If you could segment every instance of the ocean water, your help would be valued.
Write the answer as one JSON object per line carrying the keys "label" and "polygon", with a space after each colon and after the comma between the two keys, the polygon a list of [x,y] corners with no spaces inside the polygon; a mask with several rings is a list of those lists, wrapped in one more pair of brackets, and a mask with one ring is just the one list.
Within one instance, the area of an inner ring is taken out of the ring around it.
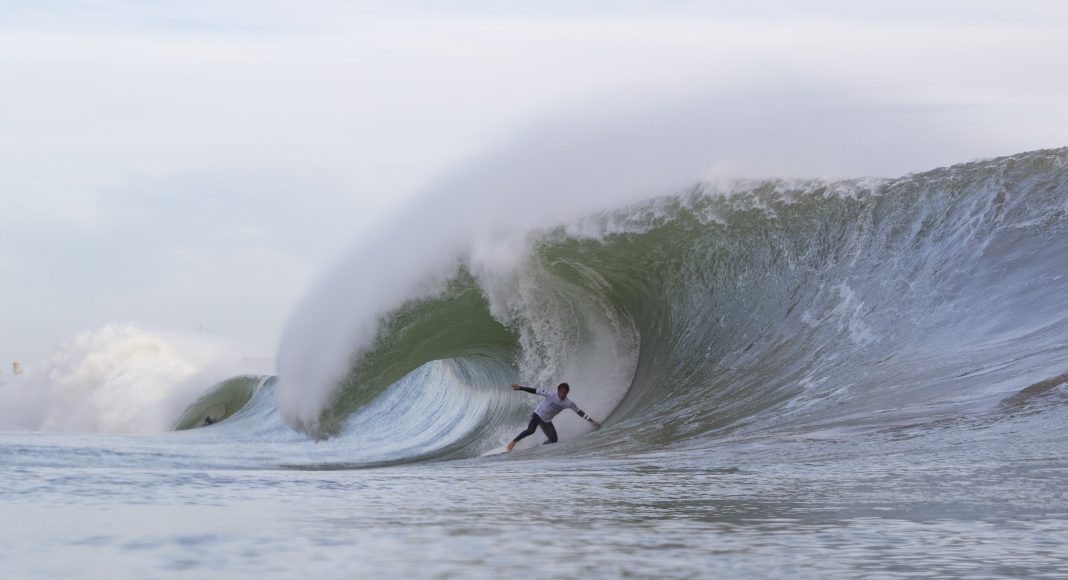
{"label": "ocean water", "polygon": [[[22,430],[0,432],[0,576],[7,578],[280,577],[503,577],[1068,577],[1068,148],[955,165],[893,180],[776,180],[697,185],[682,192],[523,231],[519,237],[471,240],[447,251],[397,247],[383,261],[381,245],[356,253],[296,313],[280,348],[278,376],[238,376],[219,383],[175,416],[168,432],[145,435]],[[537,433],[508,454],[491,454],[524,427],[537,398],[508,388],[512,382],[548,387],[566,379],[579,406],[605,423],[598,431],[568,412],[556,419],[562,442],[543,446]]]}

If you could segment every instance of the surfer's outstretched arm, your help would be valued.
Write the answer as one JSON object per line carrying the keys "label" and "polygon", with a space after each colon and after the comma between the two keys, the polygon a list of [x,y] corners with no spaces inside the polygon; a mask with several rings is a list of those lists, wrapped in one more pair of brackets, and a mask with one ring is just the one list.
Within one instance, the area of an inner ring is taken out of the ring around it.
{"label": "surfer's outstretched arm", "polygon": [[592,424],[596,427],[600,427],[600,422],[597,421],[580,409],[575,406],[574,410],[580,417],[586,420]]}
{"label": "surfer's outstretched arm", "polygon": [[528,387],[524,387],[520,385],[516,384],[511,385],[512,390],[522,390],[522,391],[543,396],[547,396],[549,393],[546,391],[536,389]]}

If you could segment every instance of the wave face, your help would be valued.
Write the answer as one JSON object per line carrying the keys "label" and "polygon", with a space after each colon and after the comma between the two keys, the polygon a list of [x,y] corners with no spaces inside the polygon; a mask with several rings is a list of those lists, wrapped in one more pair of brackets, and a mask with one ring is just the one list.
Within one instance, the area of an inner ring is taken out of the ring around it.
{"label": "wave face", "polygon": [[[726,186],[701,185],[685,192],[534,231],[500,246],[467,246],[396,296],[394,304],[378,308],[374,326],[352,330],[373,339],[351,342],[346,368],[338,375],[280,374],[282,412],[290,424],[318,438],[344,433],[377,450],[374,459],[399,461],[476,455],[507,440],[522,427],[536,400],[506,388],[514,381],[543,387],[567,380],[580,407],[608,424],[580,445],[628,452],[710,444],[724,435],[771,430],[921,426],[948,416],[995,419],[1057,399],[1068,365],[1068,148],[959,165],[894,180],[736,182]],[[298,332],[303,348],[280,356],[293,369],[319,364],[314,333]],[[575,440],[589,425],[567,412],[555,421],[564,440]],[[306,392],[327,392],[314,396],[286,412]],[[386,276],[384,272],[364,271],[362,277]],[[329,385],[307,385],[309,376]]]}

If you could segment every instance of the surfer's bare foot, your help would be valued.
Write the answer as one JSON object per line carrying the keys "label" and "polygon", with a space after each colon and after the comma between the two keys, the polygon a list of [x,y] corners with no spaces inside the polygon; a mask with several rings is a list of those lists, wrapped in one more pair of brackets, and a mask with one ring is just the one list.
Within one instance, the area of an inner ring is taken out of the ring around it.
{"label": "surfer's bare foot", "polygon": [[511,451],[514,447],[516,443],[515,441],[511,441],[507,444],[506,449],[507,451]]}

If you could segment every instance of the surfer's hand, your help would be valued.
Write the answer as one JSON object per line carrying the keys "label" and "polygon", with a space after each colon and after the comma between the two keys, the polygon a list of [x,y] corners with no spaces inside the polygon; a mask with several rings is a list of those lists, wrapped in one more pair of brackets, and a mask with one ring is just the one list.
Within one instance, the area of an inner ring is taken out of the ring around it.
{"label": "surfer's hand", "polygon": [[511,389],[514,390],[518,390],[520,389],[520,385],[516,384],[511,384]]}
{"label": "surfer's hand", "polygon": [[601,425],[601,423],[597,421],[593,420],[591,420],[591,422],[595,428],[599,428]]}

